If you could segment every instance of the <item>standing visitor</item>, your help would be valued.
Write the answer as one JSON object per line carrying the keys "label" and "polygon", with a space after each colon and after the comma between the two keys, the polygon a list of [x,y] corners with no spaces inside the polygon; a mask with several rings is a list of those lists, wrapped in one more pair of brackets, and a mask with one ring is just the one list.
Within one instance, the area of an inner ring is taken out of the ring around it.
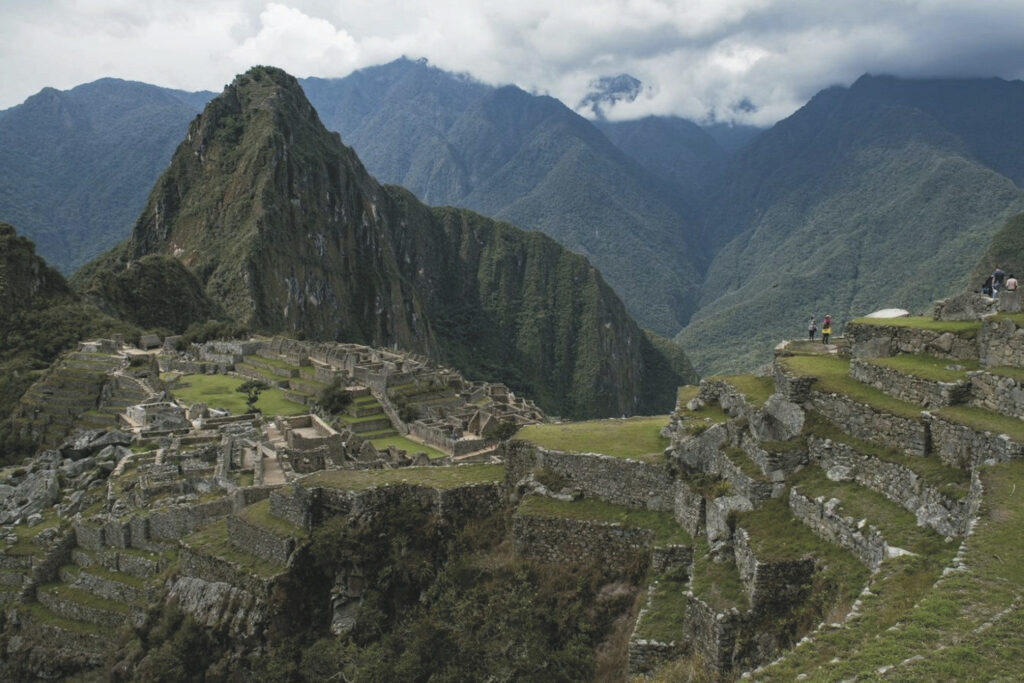
{"label": "standing visitor", "polygon": [[825,315],[822,326],[822,336],[823,344],[828,344],[831,333],[832,321],[830,315]]}
{"label": "standing visitor", "polygon": [[808,328],[809,339],[813,341],[815,337],[817,330],[816,318],[812,315],[810,318]]}
{"label": "standing visitor", "polygon": [[1003,287],[1006,275],[1004,271],[997,265],[992,275],[992,282],[993,298],[998,298],[998,293]]}
{"label": "standing visitor", "polygon": [[1016,291],[1019,285],[1017,280],[1013,274],[1010,274],[1004,285],[1004,289],[1008,291]]}

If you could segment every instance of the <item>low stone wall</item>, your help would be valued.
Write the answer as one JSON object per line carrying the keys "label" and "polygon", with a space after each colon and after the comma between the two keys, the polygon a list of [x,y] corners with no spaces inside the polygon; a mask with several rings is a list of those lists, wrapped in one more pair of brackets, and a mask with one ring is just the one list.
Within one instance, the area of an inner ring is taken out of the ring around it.
{"label": "low stone wall", "polygon": [[688,649],[682,641],[663,642],[649,639],[631,639],[628,648],[628,674],[633,675],[640,675],[650,673],[667,663],[676,660],[685,655]]}
{"label": "low stone wall", "polygon": [[970,497],[959,499],[948,496],[926,483],[912,470],[902,465],[859,453],[848,445],[819,438],[809,440],[811,458],[835,478],[852,481],[881,494],[891,501],[914,513],[919,524],[927,525],[943,536],[960,536],[966,533],[968,524],[976,509],[977,501]]}
{"label": "low stone wall", "polygon": [[143,623],[145,616],[143,609],[129,608],[126,613],[114,612],[77,602],[62,599],[57,593],[46,590],[38,590],[37,599],[41,604],[57,614],[66,618],[114,628],[118,628],[127,622],[136,627]]}
{"label": "low stone wall", "polygon": [[901,326],[880,324],[851,322],[846,326],[845,337],[850,340],[852,355],[859,358],[886,357],[902,353],[927,354],[940,358],[955,360],[977,360],[979,356],[979,342],[973,332],[956,333]]}
{"label": "low stone wall", "polygon": [[516,554],[524,558],[540,562],[594,564],[619,572],[635,569],[638,562],[646,566],[650,563],[654,532],[647,529],[627,528],[617,524],[575,519],[544,517],[517,513],[512,520],[512,539]]}
{"label": "low stone wall", "polygon": [[789,505],[795,517],[823,539],[846,549],[852,553],[871,570],[875,570],[886,557],[887,543],[878,530],[873,526],[859,529],[857,521],[842,517],[836,511],[839,502],[836,498],[826,502],[822,496],[812,500],[793,487],[790,492]]}
{"label": "low stone wall", "polygon": [[506,480],[511,490],[521,480],[536,469],[545,468],[565,477],[584,492],[585,496],[598,498],[608,502],[634,508],[673,512],[676,496],[675,482],[666,465],[650,463],[596,454],[578,454],[544,449],[521,442],[513,442],[505,446]]}
{"label": "low stone wall", "polygon": [[815,560],[811,558],[779,561],[762,561],[758,559],[750,540],[749,532],[742,528],[737,528],[733,540],[733,546],[737,569],[748,595],[751,611],[759,615],[788,608],[805,600],[809,594],[811,578],[815,568]]}
{"label": "low stone wall", "polygon": [[318,490],[296,485],[289,485],[272,490],[269,495],[270,515],[283,519],[308,532],[312,530],[314,508],[317,507]]}
{"label": "low stone wall", "polygon": [[228,584],[245,591],[262,600],[269,599],[274,583],[274,578],[261,578],[239,566],[222,558],[207,555],[183,544],[179,551],[179,575],[198,578],[210,582],[216,582]]}
{"label": "low stone wall", "polygon": [[151,539],[178,540],[191,533],[196,529],[206,523],[231,514],[233,506],[230,498],[226,497],[206,503],[159,508],[149,512],[148,530]]}
{"label": "low stone wall", "polygon": [[229,541],[233,547],[271,562],[286,566],[296,546],[296,539],[289,536],[280,536],[263,527],[254,524],[240,516],[232,515],[227,518],[227,532]]}
{"label": "low stone wall", "polygon": [[854,358],[851,361],[850,374],[852,378],[881,390],[887,394],[901,400],[933,408],[963,403],[968,400],[971,390],[971,381],[949,382],[929,381],[901,373],[891,368]]}
{"label": "low stone wall", "polygon": [[994,411],[1010,417],[1019,418],[1024,415],[1024,382],[1005,376],[982,371],[969,373],[971,385],[971,394],[970,405]]}
{"label": "low stone wall", "polygon": [[438,491],[438,514],[448,523],[459,528],[471,520],[488,516],[504,508],[507,500],[507,495],[504,483],[498,482],[462,486],[452,489],[443,489]]}
{"label": "low stone wall", "polygon": [[651,567],[654,572],[675,572],[685,569],[685,574],[689,575],[693,562],[694,551],[692,546],[682,545],[666,545],[664,546],[654,546],[652,550]]}
{"label": "low stone wall", "polygon": [[816,378],[799,375],[790,371],[780,359],[785,356],[784,352],[781,356],[777,356],[772,365],[772,370],[776,391],[780,395],[787,400],[796,403],[803,403],[808,400]]}
{"label": "low stone wall", "polygon": [[454,456],[459,457],[482,449],[496,442],[492,440],[483,440],[471,439],[454,441],[448,437],[451,433],[439,427],[416,422],[411,422],[406,424],[409,433],[428,445]]}
{"label": "low stone wall", "polygon": [[929,435],[928,422],[923,418],[907,418],[880,411],[842,395],[814,391],[811,406],[823,415],[841,430],[852,436],[870,441],[879,445],[892,447],[914,456],[926,456],[929,452]]}
{"label": "low stone wall", "polygon": [[989,432],[980,432],[968,427],[934,416],[931,422],[931,435],[933,447],[936,456],[948,465],[965,469],[989,460],[999,462],[1024,458],[1024,444],[1015,441],[1006,435]]}
{"label": "low stone wall", "polygon": [[44,554],[41,560],[33,562],[31,576],[30,587],[38,586],[56,581],[60,567],[70,562],[72,552],[76,544],[76,534],[72,532],[64,532],[52,543]]}
{"label": "low stone wall", "polygon": [[673,514],[676,522],[692,536],[696,536],[704,532],[706,521],[706,502],[702,493],[693,490],[683,479],[676,482]]}
{"label": "low stone wall", "polygon": [[1024,367],[1024,327],[1009,319],[996,317],[986,319],[979,334],[979,343],[981,365],[989,367],[1008,366],[1020,368]]}
{"label": "low stone wall", "polygon": [[717,675],[730,671],[733,667],[733,652],[735,648],[736,634],[742,616],[735,610],[721,613],[717,612],[701,599],[691,593],[688,597],[687,614],[685,622],[683,639],[689,641],[692,652],[698,656],[710,673]]}
{"label": "low stone wall", "polygon": [[731,417],[749,417],[757,410],[747,399],[730,384],[724,381],[704,379],[700,381],[699,398],[706,403],[717,403]]}
{"label": "low stone wall", "polygon": [[981,317],[995,312],[997,302],[991,298],[978,292],[964,292],[934,303],[932,316],[935,320],[950,321],[973,321],[981,319]]}
{"label": "low stone wall", "polygon": [[84,590],[93,595],[106,599],[124,603],[148,602],[156,597],[156,589],[152,587],[142,587],[119,581],[108,579],[85,570],[81,570],[74,582],[75,586]]}

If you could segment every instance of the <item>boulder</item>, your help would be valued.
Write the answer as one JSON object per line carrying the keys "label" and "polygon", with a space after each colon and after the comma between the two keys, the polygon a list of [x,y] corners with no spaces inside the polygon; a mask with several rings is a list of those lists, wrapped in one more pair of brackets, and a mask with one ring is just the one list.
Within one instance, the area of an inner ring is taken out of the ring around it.
{"label": "boulder", "polygon": [[763,407],[752,415],[750,421],[750,430],[759,441],[786,441],[799,435],[803,428],[805,417],[803,409],[797,404],[787,399],[782,394],[773,394],[765,403]]}

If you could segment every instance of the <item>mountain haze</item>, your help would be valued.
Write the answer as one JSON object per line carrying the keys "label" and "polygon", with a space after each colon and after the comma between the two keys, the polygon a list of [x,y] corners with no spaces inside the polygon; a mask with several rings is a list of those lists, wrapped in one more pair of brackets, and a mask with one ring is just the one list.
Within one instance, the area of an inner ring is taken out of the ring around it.
{"label": "mountain haze", "polygon": [[675,384],[693,375],[677,356],[670,361],[636,325],[594,267],[539,233],[527,233],[465,210],[428,208],[403,189],[379,185],[366,171],[353,151],[325,129],[296,80],[276,68],[257,67],[238,78],[198,116],[152,193],[128,240],[83,270],[75,284],[101,304],[113,296],[108,284],[133,263],[158,255],[179,260],[198,281],[210,302],[254,331],[400,347],[450,361],[470,376],[501,380],[535,398],[549,411],[573,416],[623,414],[671,407]]}
{"label": "mountain haze", "polygon": [[371,172],[384,181],[402,184],[428,203],[464,206],[529,229],[539,229],[572,250],[585,255],[596,265],[642,324],[662,333],[674,333],[688,320],[707,256],[685,215],[687,197],[616,148],[596,127],[553,98],[531,95],[513,86],[495,88],[405,58],[386,65],[364,69],[339,80],[306,79],[301,83],[329,129],[336,130],[359,154]]}
{"label": "mountain haze", "polygon": [[705,282],[700,311],[678,338],[702,371],[721,371],[766,362],[772,343],[802,334],[810,315],[844,321],[890,305],[921,311],[932,301],[967,288],[969,275],[998,228],[1012,215],[1024,209],[1024,194],[1015,183],[1016,163],[996,151],[1002,139],[1010,151],[1020,147],[1019,135],[1009,133],[1016,113],[1024,112],[1024,83],[999,81],[900,81],[866,76],[850,87],[824,90],[803,108],[758,138],[731,164],[707,213],[707,234],[720,241]]}
{"label": "mountain haze", "polygon": [[163,169],[207,93],[186,93],[118,79],[104,79],[63,92],[48,87],[0,117],[0,219],[13,224],[36,244],[40,255],[63,272],[68,274],[94,256],[125,238],[154,180]]}

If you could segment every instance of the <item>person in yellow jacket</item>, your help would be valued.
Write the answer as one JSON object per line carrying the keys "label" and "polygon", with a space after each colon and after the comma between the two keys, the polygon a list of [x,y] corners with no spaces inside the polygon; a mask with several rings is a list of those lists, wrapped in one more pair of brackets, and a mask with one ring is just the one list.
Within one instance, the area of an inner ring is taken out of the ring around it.
{"label": "person in yellow jacket", "polygon": [[823,344],[828,344],[829,340],[832,330],[832,320],[830,315],[825,315],[823,320],[821,332],[822,332],[822,338]]}

